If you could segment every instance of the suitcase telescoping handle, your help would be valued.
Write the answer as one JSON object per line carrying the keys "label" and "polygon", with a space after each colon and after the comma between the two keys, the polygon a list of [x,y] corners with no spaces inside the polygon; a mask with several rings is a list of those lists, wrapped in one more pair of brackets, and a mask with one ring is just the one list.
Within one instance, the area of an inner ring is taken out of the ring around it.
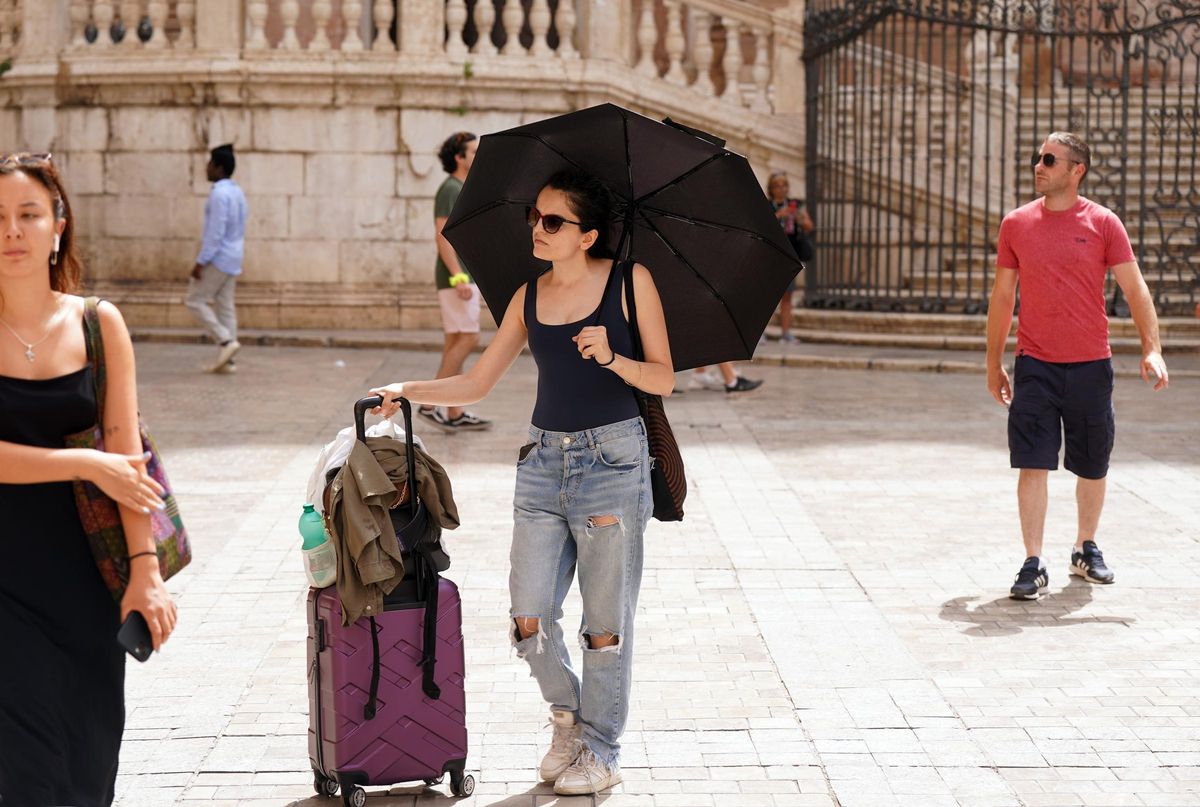
{"label": "suitcase telescoping handle", "polygon": [[[413,439],[412,418],[412,408],[408,399],[401,397],[393,400],[400,402],[404,422],[406,458],[410,492],[409,503],[410,508],[415,518],[417,503],[417,492],[415,460],[415,451]],[[382,404],[383,400],[382,396],[370,396],[357,400],[354,407],[354,413],[356,436],[360,442],[366,443],[365,428],[365,415],[367,411]]]}

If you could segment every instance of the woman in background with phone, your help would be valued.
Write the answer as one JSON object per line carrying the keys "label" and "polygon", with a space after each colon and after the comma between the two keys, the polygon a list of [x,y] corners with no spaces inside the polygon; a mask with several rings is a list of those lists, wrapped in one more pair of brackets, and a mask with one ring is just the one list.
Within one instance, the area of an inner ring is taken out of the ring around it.
{"label": "woman in background with phone", "polygon": [[[124,717],[124,652],[116,638],[122,622],[134,609],[145,618],[156,650],[171,635],[177,610],[162,581],[150,527],[150,508],[161,507],[161,488],[147,474],[139,433],[134,356],[128,331],[118,310],[107,302],[98,307],[107,371],[104,434],[108,451],[64,448],[64,438],[96,424],[97,404],[83,321],[84,299],[73,294],[81,269],[75,243],[75,224],[63,183],[49,155],[12,154],[0,158],[0,512],[3,518],[0,567],[0,633],[6,649],[0,672],[0,800],[5,805],[68,805],[86,807],[112,804]],[[72,482],[79,479],[91,481],[118,503],[130,557],[129,584],[120,603],[116,603],[102,579],[78,516]]]}
{"label": "woman in background with phone", "polygon": [[[767,196],[786,235],[801,261],[811,261],[814,256],[814,250],[810,234],[815,230],[815,225],[807,210],[804,200],[789,197],[790,187],[788,178],[785,172],[775,172],[770,175],[766,187]],[[782,296],[780,307],[781,343],[796,343],[796,337],[791,333],[792,298],[796,285],[794,277]]]}

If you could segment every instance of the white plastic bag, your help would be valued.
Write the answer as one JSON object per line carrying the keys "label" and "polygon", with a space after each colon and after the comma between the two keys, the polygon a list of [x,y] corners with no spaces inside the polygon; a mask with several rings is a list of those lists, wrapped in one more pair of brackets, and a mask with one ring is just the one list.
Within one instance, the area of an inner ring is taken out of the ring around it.
{"label": "white plastic bag", "polygon": [[[339,431],[335,438],[324,446],[320,453],[308,482],[305,501],[313,504],[317,512],[323,513],[323,495],[328,471],[345,464],[356,439],[355,430],[352,425]],[[385,419],[368,427],[365,432],[367,437],[390,437],[401,441],[405,441],[405,432],[402,426],[389,419]],[[419,437],[414,437],[414,443],[424,450],[424,445]]]}

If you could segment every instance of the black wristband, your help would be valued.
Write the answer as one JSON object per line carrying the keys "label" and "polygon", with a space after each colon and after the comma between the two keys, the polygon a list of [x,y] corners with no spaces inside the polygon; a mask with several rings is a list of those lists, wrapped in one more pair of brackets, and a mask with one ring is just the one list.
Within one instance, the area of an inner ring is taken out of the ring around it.
{"label": "black wristband", "polygon": [[137,552],[129,556],[130,561],[136,558],[143,556],[153,556],[157,557],[157,551],[147,551]]}
{"label": "black wristband", "polygon": [[610,358],[609,362],[603,363],[597,362],[600,367],[606,367],[612,364],[615,360],[616,356],[615,351],[610,350]]}

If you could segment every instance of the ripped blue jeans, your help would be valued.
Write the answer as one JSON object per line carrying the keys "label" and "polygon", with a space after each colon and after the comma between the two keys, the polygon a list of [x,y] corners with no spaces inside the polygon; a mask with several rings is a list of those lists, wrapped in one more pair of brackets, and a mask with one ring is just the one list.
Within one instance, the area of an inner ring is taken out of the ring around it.
{"label": "ripped blue jeans", "polygon": [[[513,619],[538,618],[538,632],[522,641],[515,622],[509,625],[518,655],[526,660],[550,708],[575,712],[585,744],[604,762],[617,761],[628,712],[633,662],[633,625],[642,574],[644,530],[653,508],[645,427],[640,417],[578,432],[550,432],[531,426],[528,440],[534,446],[519,460],[514,501],[514,533],[511,551],[510,589]],[[575,672],[561,626],[562,606],[578,567],[584,617],[578,634],[582,655],[582,676]],[[588,636],[618,636],[616,645],[590,649]]]}

